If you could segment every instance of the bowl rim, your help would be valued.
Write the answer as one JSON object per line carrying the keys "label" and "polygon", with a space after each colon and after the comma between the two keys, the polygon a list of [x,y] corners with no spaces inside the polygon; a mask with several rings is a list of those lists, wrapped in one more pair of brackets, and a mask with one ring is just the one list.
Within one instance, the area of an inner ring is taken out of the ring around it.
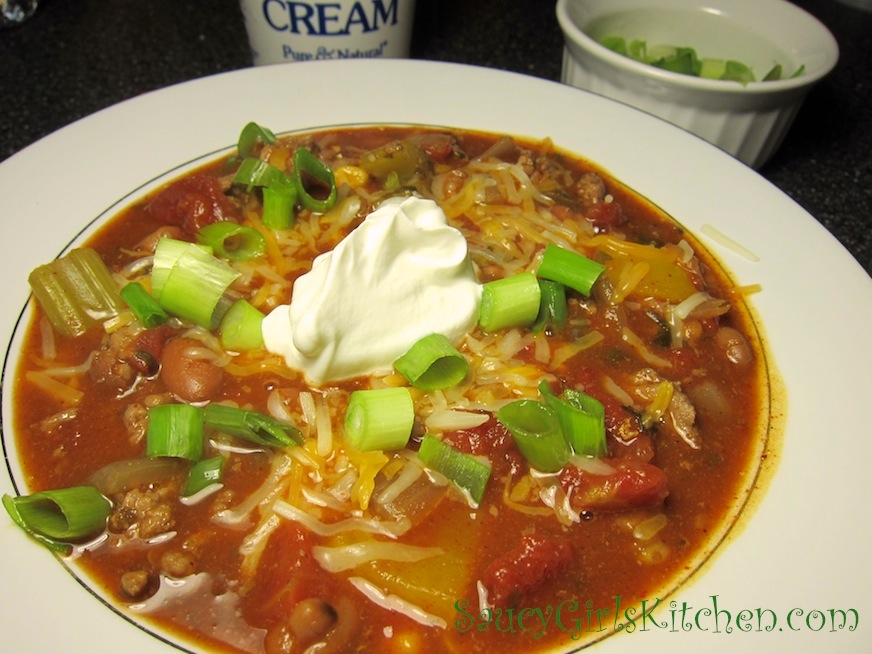
{"label": "bowl rim", "polygon": [[[656,80],[665,85],[683,89],[726,94],[756,94],[763,95],[797,90],[812,86],[830,73],[839,61],[839,44],[828,28],[817,18],[802,8],[785,0],[768,0],[772,4],[777,5],[785,10],[794,12],[819,33],[820,50],[825,56],[822,66],[798,76],[778,80],[750,82],[744,85],[726,80],[707,79],[670,71],[637,61],[613,51],[597,42],[579,27],[570,15],[569,6],[584,0],[557,0],[556,16],[564,36],[565,47],[576,60],[571,51],[577,48],[606,64],[637,77]],[[691,10],[717,9],[716,2],[709,1],[686,7]],[[655,2],[641,0],[638,8],[658,8]],[[615,11],[628,9],[615,7]],[[763,0],[757,0],[758,6]]]}

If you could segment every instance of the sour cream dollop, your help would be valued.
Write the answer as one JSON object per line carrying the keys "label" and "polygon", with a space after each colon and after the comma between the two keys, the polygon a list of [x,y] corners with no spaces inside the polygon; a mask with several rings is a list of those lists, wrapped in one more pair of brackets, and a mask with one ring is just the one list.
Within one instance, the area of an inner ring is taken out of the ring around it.
{"label": "sour cream dollop", "polygon": [[291,304],[278,306],[264,319],[262,328],[265,346],[269,351],[283,356],[288,366],[302,371],[310,382],[316,385],[357,376],[389,372],[394,361],[425,335],[440,333],[456,344],[477,322],[481,291],[472,266],[465,237],[448,223],[445,215],[435,201],[414,197],[386,199],[331,251],[315,257],[311,271],[295,280]]}

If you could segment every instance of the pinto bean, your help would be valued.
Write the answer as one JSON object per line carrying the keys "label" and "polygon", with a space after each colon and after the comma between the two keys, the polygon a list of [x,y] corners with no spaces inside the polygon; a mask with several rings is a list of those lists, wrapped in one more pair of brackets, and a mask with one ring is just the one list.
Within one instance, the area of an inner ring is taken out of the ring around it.
{"label": "pinto bean", "polygon": [[197,351],[205,347],[196,340],[187,338],[177,338],[167,343],[163,350],[161,358],[161,376],[168,390],[181,399],[187,402],[197,402],[213,399],[223,383],[223,370],[207,359],[197,356]]}
{"label": "pinto bean", "polygon": [[279,622],[268,630],[264,639],[264,651],[268,654],[293,654],[295,646],[295,637],[289,626],[284,622]]}
{"label": "pinto bean", "polygon": [[267,654],[291,654],[295,652],[308,651],[324,654],[338,654],[349,651],[349,644],[359,622],[359,616],[353,602],[345,597],[340,597],[333,605],[317,598],[309,598],[302,600],[293,607],[286,619],[279,622],[269,629],[264,640],[264,648]]}
{"label": "pinto bean", "polygon": [[724,353],[725,357],[731,362],[740,366],[747,366],[753,361],[754,357],[752,349],[744,335],[733,327],[720,327],[716,336],[716,341],[718,345]]}
{"label": "pinto bean", "polygon": [[289,625],[292,631],[302,640],[308,642],[322,637],[330,630],[337,619],[336,611],[331,605],[321,599],[313,598],[307,598],[296,605],[291,612],[289,619]]}
{"label": "pinto bean", "polygon": [[707,416],[713,419],[726,419],[732,414],[731,406],[720,385],[713,381],[709,380],[705,380],[687,389],[688,394],[697,410],[704,416]]}

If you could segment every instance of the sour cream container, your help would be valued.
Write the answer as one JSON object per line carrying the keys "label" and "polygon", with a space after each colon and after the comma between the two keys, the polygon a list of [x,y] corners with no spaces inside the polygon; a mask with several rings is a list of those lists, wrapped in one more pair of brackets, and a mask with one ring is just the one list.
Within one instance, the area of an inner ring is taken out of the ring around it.
{"label": "sour cream container", "polygon": [[408,58],[415,10],[415,0],[332,0],[328,2],[281,0],[241,0],[240,4],[255,65],[337,59],[370,58]]}

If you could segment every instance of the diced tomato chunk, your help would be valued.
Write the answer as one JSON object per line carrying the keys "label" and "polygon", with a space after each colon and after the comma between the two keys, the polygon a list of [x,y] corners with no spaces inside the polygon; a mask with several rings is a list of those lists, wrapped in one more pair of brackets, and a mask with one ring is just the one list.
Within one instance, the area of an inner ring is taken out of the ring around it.
{"label": "diced tomato chunk", "polygon": [[314,543],[313,535],[298,524],[283,521],[280,526],[269,539],[266,552],[261,559],[265,563],[258,566],[247,595],[247,603],[253,613],[268,613],[286,610],[310,594],[316,593],[319,586],[329,579],[310,552]]}
{"label": "diced tomato chunk", "polygon": [[226,221],[238,222],[241,214],[224,193],[217,179],[201,173],[174,182],[156,196],[146,207],[146,211],[160,223],[180,226],[187,234],[194,235],[201,227],[215,222]]}
{"label": "diced tomato chunk", "polygon": [[600,510],[605,511],[621,510],[655,506],[662,502],[668,494],[668,481],[664,472],[656,466],[643,461],[628,458],[609,462],[615,468],[615,472],[608,474],[595,474],[584,471],[572,465],[565,466],[560,475],[560,484],[569,495],[572,508],[576,511]]}
{"label": "diced tomato chunk", "polygon": [[544,538],[533,536],[528,536],[523,538],[519,546],[494,560],[486,570],[481,581],[488,590],[488,602],[494,606],[507,607],[517,602],[527,593],[532,591],[545,582],[559,575],[572,560],[572,549],[567,540],[562,538]]}
{"label": "diced tomato chunk", "polygon": [[616,202],[598,202],[590,207],[586,212],[587,219],[598,229],[606,229],[612,227],[618,226],[626,222],[626,217],[621,210],[620,205]]}
{"label": "diced tomato chunk", "polygon": [[478,427],[467,429],[462,429],[447,433],[444,440],[463,453],[475,455],[482,455],[501,454],[511,447],[513,443],[510,433],[492,414],[487,421]]}

